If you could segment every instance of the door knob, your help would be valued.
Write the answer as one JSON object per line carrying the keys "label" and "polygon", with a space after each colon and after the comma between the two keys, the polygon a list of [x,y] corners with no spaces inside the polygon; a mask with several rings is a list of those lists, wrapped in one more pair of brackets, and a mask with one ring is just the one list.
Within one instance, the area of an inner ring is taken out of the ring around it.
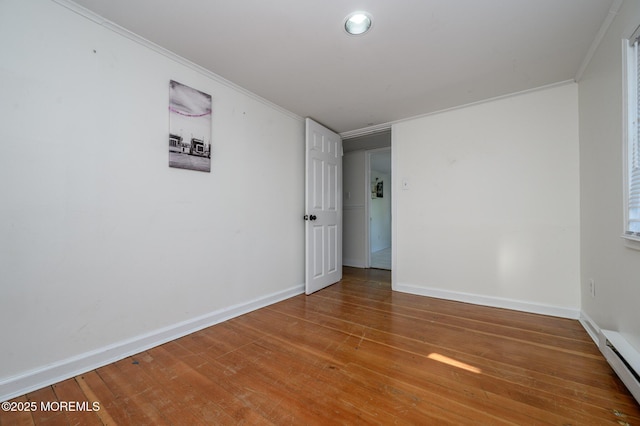
{"label": "door knob", "polygon": [[317,216],[315,215],[310,215],[310,219],[311,221],[315,221],[317,218]]}

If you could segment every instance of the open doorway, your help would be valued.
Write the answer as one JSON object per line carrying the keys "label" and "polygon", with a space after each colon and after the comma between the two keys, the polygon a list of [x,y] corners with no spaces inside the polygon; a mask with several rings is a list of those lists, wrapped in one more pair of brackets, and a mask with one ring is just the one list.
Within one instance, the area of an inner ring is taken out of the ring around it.
{"label": "open doorway", "polygon": [[391,130],[387,129],[378,133],[343,139],[343,166],[343,265],[360,268],[372,268],[391,269],[391,199],[392,195],[391,168]]}
{"label": "open doorway", "polygon": [[391,202],[393,186],[391,180],[391,148],[386,148],[367,151],[368,175],[371,191],[370,197],[367,197],[368,203],[369,228],[368,239],[369,267],[374,268],[391,270],[391,212],[392,206]]}

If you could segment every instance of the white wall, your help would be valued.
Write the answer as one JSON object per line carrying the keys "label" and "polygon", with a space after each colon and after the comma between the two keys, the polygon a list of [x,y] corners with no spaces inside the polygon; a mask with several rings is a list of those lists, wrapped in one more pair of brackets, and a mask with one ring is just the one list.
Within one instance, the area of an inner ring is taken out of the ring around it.
{"label": "white wall", "polygon": [[[0,357],[0,399],[24,385],[20,380],[86,356],[90,358],[106,348],[117,352],[120,344],[135,349],[137,339],[145,335],[149,344],[159,329],[163,337],[188,329],[193,321],[207,321],[230,308],[248,307],[301,292],[304,279],[304,203],[304,125],[301,119],[214,77],[197,71],[48,0],[7,0],[0,2],[0,75],[2,90],[0,102],[2,153],[0,157],[0,323],[3,327]],[[170,78],[213,95],[212,173],[168,168],[168,95]]]}
{"label": "white wall", "polygon": [[[618,331],[640,352],[640,310],[637,305],[640,300],[640,252],[626,247],[623,238],[623,186],[622,81],[622,39],[629,37],[640,23],[640,0],[625,0],[579,83],[581,196],[581,267],[582,309],[598,327]],[[596,296],[592,297],[589,290],[590,279],[596,283]]]}
{"label": "white wall", "polygon": [[366,201],[365,184],[366,171],[365,164],[365,151],[356,151],[343,154],[343,236],[342,240],[343,246],[343,265],[362,268],[366,266],[367,259],[366,236],[366,229],[367,223],[365,219],[365,205]]}
{"label": "white wall", "polygon": [[[393,126],[394,236],[395,259],[394,270],[394,288],[399,290],[564,316],[577,317],[580,305],[579,276],[579,197],[577,84],[565,84],[407,121]],[[408,184],[408,189],[402,190],[403,181]]]}

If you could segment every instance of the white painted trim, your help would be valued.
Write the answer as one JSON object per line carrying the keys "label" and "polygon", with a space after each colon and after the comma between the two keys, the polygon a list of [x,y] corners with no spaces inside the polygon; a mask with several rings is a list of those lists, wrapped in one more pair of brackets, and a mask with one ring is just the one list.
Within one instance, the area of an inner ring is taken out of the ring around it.
{"label": "white painted trim", "polygon": [[360,129],[340,133],[341,139],[346,139],[363,136],[384,131],[390,129],[393,125],[409,121],[465,108],[509,98],[545,90],[570,84],[574,84],[575,80],[571,79],[550,84],[534,88],[485,99],[436,111],[426,113],[394,121]]}
{"label": "white painted trim", "polygon": [[289,117],[302,122],[304,118],[290,111],[285,109],[262,97],[216,74],[209,70],[186,59],[126,29],[79,5],[70,0],[50,0],[55,3],[113,32],[145,47],[170,59],[213,80],[247,96]]}
{"label": "white painted trim", "polygon": [[622,354],[626,362],[630,364],[635,371],[640,371],[640,353],[628,343],[624,336],[617,332],[608,330],[602,330],[586,313],[580,312],[580,322],[611,367],[637,401],[640,403],[640,383],[633,375],[620,359],[615,355],[611,349],[607,347],[607,340],[612,343],[618,352]]}
{"label": "white painted trim", "polygon": [[607,16],[602,24],[581,64],[574,79],[578,83],[592,59],[596,51],[606,34],[611,24],[615,18],[624,0],[615,0],[610,8]]}
{"label": "white painted trim", "polygon": [[397,281],[397,264],[398,242],[397,238],[398,214],[398,201],[400,197],[399,190],[400,192],[402,183],[399,177],[397,161],[398,157],[397,151],[398,149],[397,141],[395,139],[395,133],[392,128],[391,133],[391,181],[393,185],[391,203],[391,282],[392,290],[396,291],[395,284]]}
{"label": "white painted trim", "polygon": [[357,268],[365,269],[366,268],[364,259],[347,258],[343,258],[343,266]]}
{"label": "white painted trim", "polygon": [[599,326],[584,312],[580,312],[580,316],[579,320],[581,324],[586,331],[594,342],[599,348],[600,345],[600,334],[601,330]]}
{"label": "white painted trim", "polygon": [[573,319],[578,319],[581,312],[577,309],[573,309],[556,306],[540,304],[505,298],[479,295],[475,294],[445,290],[434,288],[424,287],[401,283],[392,286],[393,290],[406,293],[468,303],[485,306],[507,309],[525,312],[559,317]]}
{"label": "white painted trim", "polygon": [[625,246],[628,248],[636,250],[640,250],[640,239],[626,235],[622,235],[621,237],[622,239],[623,237]]}
{"label": "white painted trim", "polygon": [[405,120],[399,120],[394,122],[384,123],[377,125],[345,132],[339,134],[343,140],[352,138],[357,137],[366,136],[387,131],[391,129],[392,124],[400,122]]}
{"label": "white painted trim", "polygon": [[365,200],[365,207],[363,213],[363,218],[365,226],[364,233],[365,263],[365,268],[371,268],[371,199],[371,149],[364,152],[365,160],[364,192]]}
{"label": "white painted trim", "polygon": [[636,371],[640,372],[640,353],[634,348],[630,345],[623,335],[617,332],[610,330],[601,330],[602,335],[613,344],[614,347],[624,356],[626,360],[632,368]]}
{"label": "white painted trim", "polygon": [[[640,353],[625,339],[623,335],[615,331],[607,330],[601,330],[601,335],[599,348],[609,364],[637,401],[640,403],[640,381],[634,376],[634,372],[640,372]],[[618,353],[624,358],[624,362],[612,349],[608,347],[607,342],[610,342]]]}
{"label": "white painted trim", "polygon": [[297,295],[304,293],[304,283],[281,291],[222,309],[141,335],[47,365],[12,377],[0,379],[0,401],[5,401],[84,373],[133,355],[208,327]]}

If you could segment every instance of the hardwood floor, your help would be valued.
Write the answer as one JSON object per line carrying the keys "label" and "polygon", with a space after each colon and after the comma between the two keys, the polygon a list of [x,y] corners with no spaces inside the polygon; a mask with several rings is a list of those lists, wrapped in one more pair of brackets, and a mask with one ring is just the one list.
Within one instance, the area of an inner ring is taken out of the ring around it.
{"label": "hardwood floor", "polygon": [[418,425],[471,424],[640,425],[640,409],[577,321],[504,310],[391,292],[389,271],[345,268],[343,281],[310,296],[300,295],[13,400],[18,405],[62,402],[99,403],[99,411],[36,410],[32,412],[0,412],[0,425],[117,424],[125,425],[276,424],[310,425],[343,424],[407,424]]}

